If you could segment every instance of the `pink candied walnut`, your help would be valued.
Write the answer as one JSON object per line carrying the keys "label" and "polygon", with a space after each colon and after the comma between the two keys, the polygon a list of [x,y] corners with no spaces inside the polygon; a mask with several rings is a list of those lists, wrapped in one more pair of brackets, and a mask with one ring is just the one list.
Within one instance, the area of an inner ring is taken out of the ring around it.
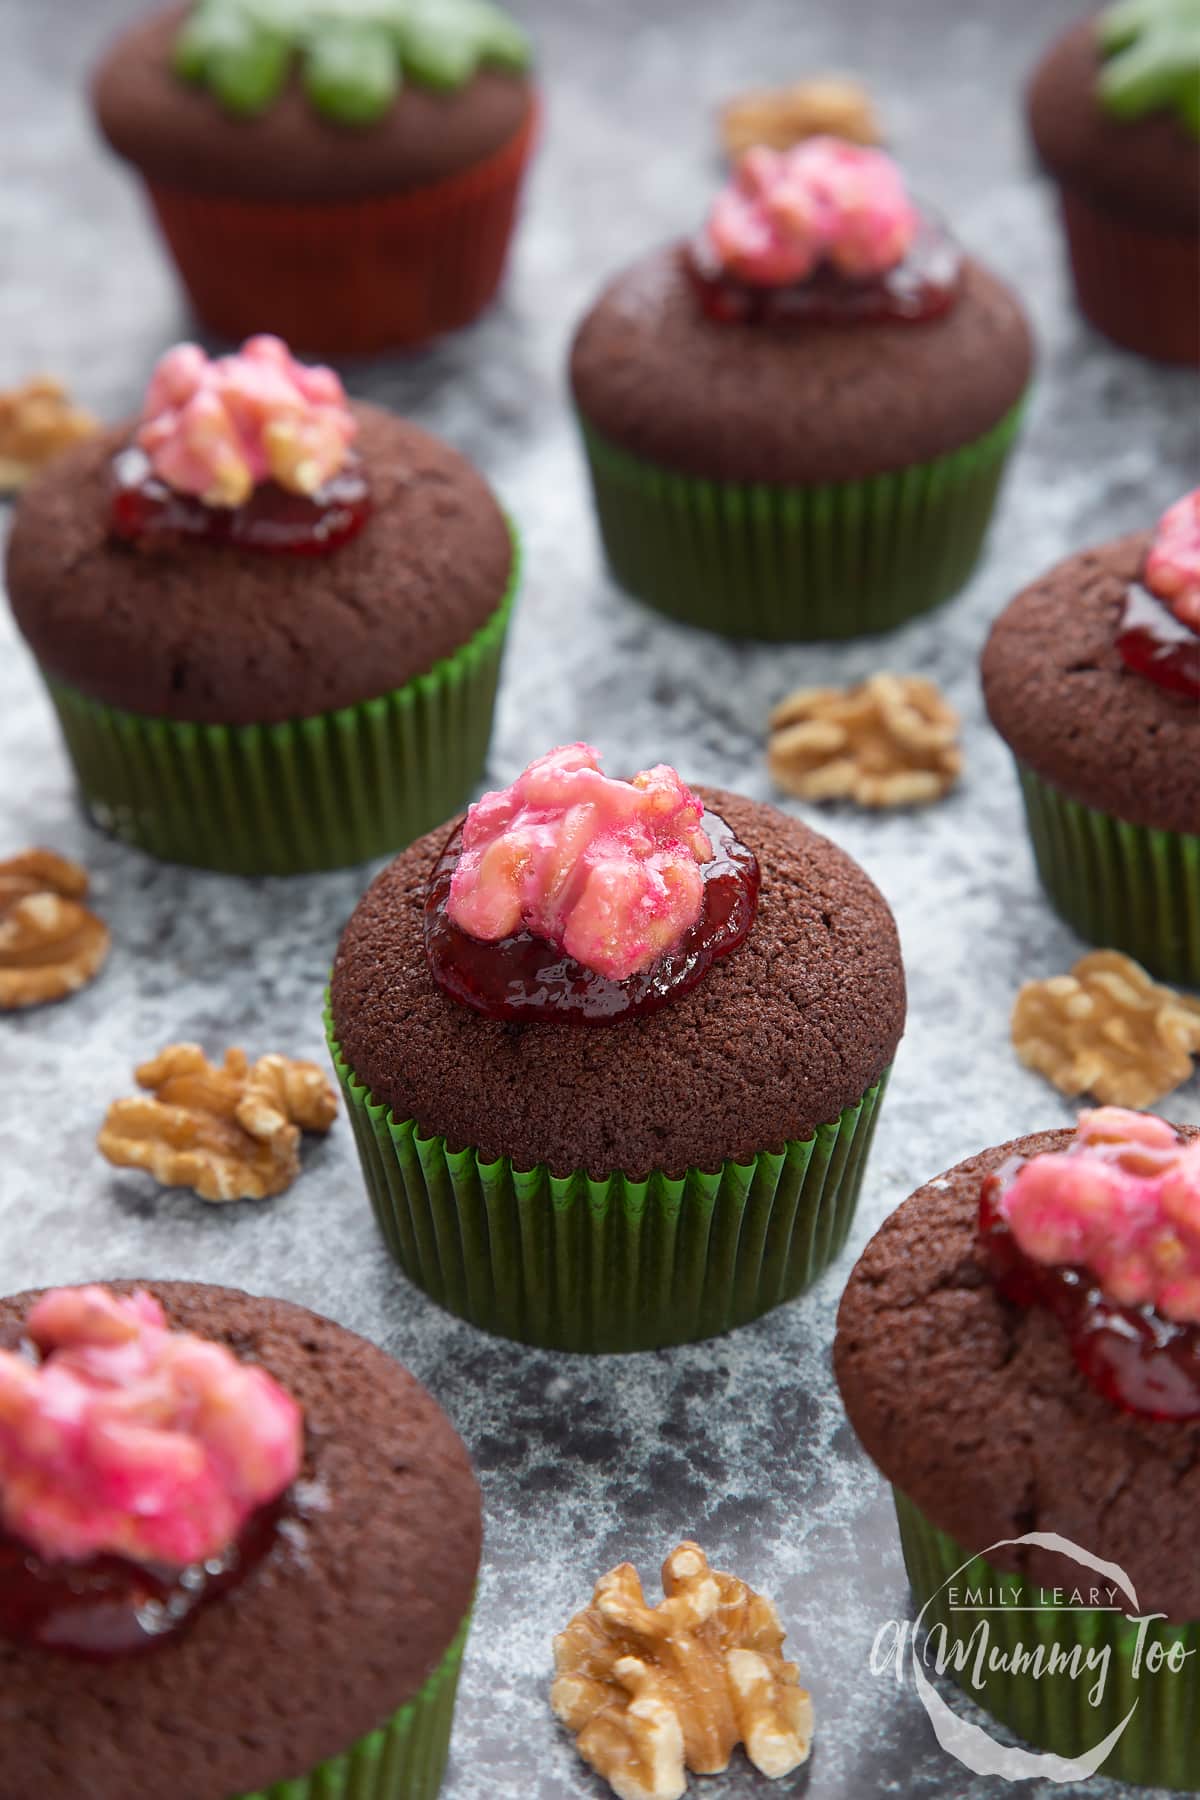
{"label": "pink candied walnut", "polygon": [[1200,487],[1183,497],[1166,511],[1159,522],[1145,562],[1143,573],[1145,586],[1166,602],[1181,622],[1200,634]]}
{"label": "pink candied walnut", "polygon": [[159,1302],[141,1289],[127,1298],[92,1286],[48,1291],[29,1311],[25,1333],[41,1354],[40,1364],[21,1354],[0,1351],[0,1509],[6,1529],[50,1561],[81,1561],[108,1552],[137,1562],[182,1568],[214,1558],[233,1544],[254,1511],[279,1497],[297,1476],[302,1463],[303,1425],[299,1406],[265,1370],[241,1362],[224,1346],[169,1327]]}
{"label": "pink candied walnut", "polygon": [[703,901],[701,866],[713,857],[712,845],[702,826],[703,806],[671,767],[659,765],[627,782],[604,776],[596,750],[581,743],[556,749],[533,762],[508,789],[487,794],[469,810],[463,830],[461,855],[450,885],[447,912],[452,922],[471,937],[494,943],[527,929],[602,976],[619,983],[640,972],[673,949],[700,917]]}
{"label": "pink candied walnut", "polygon": [[147,390],[135,442],[145,451],[154,472],[176,492],[199,496],[207,505],[232,508],[245,504],[258,484],[272,479],[287,490],[310,497],[342,468],[357,426],[339,378],[330,368],[299,364],[279,338],[262,334],[248,339],[239,352],[210,360],[203,350],[190,342],[177,345],[158,361]]}
{"label": "pink candied walnut", "polygon": [[881,275],[903,260],[917,232],[918,218],[897,165],[885,153],[826,136],[810,138],[790,150],[752,149],[739,160],[732,182],[716,197],[707,222],[707,237],[717,259],[728,273],[756,285],[783,286],[805,280],[825,261],[843,276],[858,279]]}
{"label": "pink candied walnut", "polygon": [[1175,1323],[1200,1324],[1200,1140],[1182,1143],[1171,1126],[1154,1116],[1108,1107],[1082,1113],[1075,1141],[1067,1152],[1039,1155],[1023,1165],[1000,1198],[999,1205],[1021,1250],[1033,1261],[1050,1266],[1081,1266],[1093,1273],[1108,1298],[1126,1307],[1150,1306]]}

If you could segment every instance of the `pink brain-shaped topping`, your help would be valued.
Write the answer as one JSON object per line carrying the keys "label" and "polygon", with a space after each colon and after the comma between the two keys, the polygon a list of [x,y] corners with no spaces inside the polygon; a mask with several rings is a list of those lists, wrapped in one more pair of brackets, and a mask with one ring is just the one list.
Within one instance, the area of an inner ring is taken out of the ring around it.
{"label": "pink brain-shaped topping", "polygon": [[1108,1297],[1124,1306],[1151,1306],[1175,1322],[1200,1323],[1200,1140],[1182,1143],[1172,1127],[1154,1116],[1108,1107],[1082,1114],[1074,1143],[1068,1151],[1037,1156],[1022,1166],[1000,1202],[1018,1244],[1031,1259],[1048,1266],[1081,1266],[1091,1271]]}
{"label": "pink brain-shaped topping", "polygon": [[180,343],[160,358],[148,386],[136,439],[157,475],[176,491],[198,496],[213,506],[235,507],[244,503],[259,484],[271,479],[293,492],[310,496],[342,468],[357,426],[341,383],[332,369],[298,363],[278,337],[262,335],[248,339],[239,352],[212,360],[196,344]]}
{"label": "pink brain-shaped topping", "polygon": [[509,788],[487,794],[469,810],[447,905],[448,916],[464,933],[493,943],[527,929],[606,978],[619,982],[642,971],[676,947],[700,916],[703,902],[702,867],[714,854],[702,825],[703,805],[669,766],[659,765],[627,782],[606,777],[591,746],[576,744],[556,749],[532,763]]}
{"label": "pink brain-shaped topping", "polygon": [[807,279],[823,261],[849,278],[866,278],[886,272],[905,258],[919,222],[897,165],[885,153],[830,137],[813,137],[786,151],[753,148],[740,159],[733,179],[715,200],[707,224],[708,240],[720,263],[731,274],[758,285],[779,286]]}
{"label": "pink brain-shaped topping", "polygon": [[1200,488],[1196,488],[1171,506],[1160,520],[1144,565],[1144,584],[1168,604],[1180,620],[1200,634]]}
{"label": "pink brain-shaped topping", "polygon": [[26,1333],[42,1360],[0,1351],[0,1510],[6,1529],[50,1560],[78,1561],[103,1552],[179,1568],[205,1560],[229,1548],[254,1510],[277,1498],[295,1480],[302,1463],[303,1427],[299,1406],[263,1368],[241,1363],[225,1346],[168,1327],[161,1305],[143,1290],[125,1298],[95,1286],[50,1291],[34,1304],[26,1321]]}

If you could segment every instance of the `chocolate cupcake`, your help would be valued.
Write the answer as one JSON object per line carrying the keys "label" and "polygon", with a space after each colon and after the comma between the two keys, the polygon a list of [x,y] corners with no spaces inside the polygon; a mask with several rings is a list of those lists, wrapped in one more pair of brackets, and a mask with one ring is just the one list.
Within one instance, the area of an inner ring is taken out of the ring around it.
{"label": "chocolate cupcake", "polygon": [[0,1302],[0,1669],[7,1734],[5,1792],[52,1800],[129,1800],[135,1795],[204,1800],[271,1794],[301,1800],[352,1792],[356,1800],[431,1800],[440,1786],[480,1550],[481,1504],[465,1447],[430,1395],[388,1356],[352,1333],[300,1307],[219,1287],[171,1282],[24,1293]]}
{"label": "chocolate cupcake", "polygon": [[409,1277],[450,1310],[504,1336],[572,1350],[635,1350],[702,1338],[747,1321],[801,1292],[840,1250],[850,1225],[879,1103],[904,1022],[904,979],[894,920],[880,893],[843,851],[784,814],[726,792],[689,789],[664,765],[624,782],[602,776],[595,751],[577,744],[541,757],[507,790],[486,796],[465,818],[415,843],[375,880],[348,923],[335,959],[327,1027],[374,1207],[389,1246]]}
{"label": "chocolate cupcake", "polygon": [[295,364],[279,339],[254,338],[236,355],[210,362],[196,346],[180,345],[159,362],[139,423],[115,428],[58,459],[22,495],[8,549],[8,590],[14,613],[49,686],[87,807],[99,825],[165,859],[246,874],[279,874],[350,864],[403,846],[466,799],[482,771],[517,564],[514,539],[488,485],[459,454],[414,426],[370,405],[348,402],[332,371]]}
{"label": "chocolate cupcake", "polygon": [[635,596],[676,618],[734,636],[782,640],[845,638],[885,630],[945,599],[965,583],[977,558],[1031,377],[1030,328],[1013,293],[958,247],[942,225],[913,206],[896,167],[880,152],[819,137],[786,152],[749,151],[697,239],[654,251],[615,278],[576,332],[570,366],[606,556],[616,578]]}
{"label": "chocolate cupcake", "polygon": [[93,98],[101,130],[113,148],[142,174],[155,215],[196,311],[213,330],[235,339],[267,326],[308,349],[359,353],[415,344],[466,324],[491,300],[500,281],[536,120],[527,41],[517,25],[489,0],[365,0],[350,8],[329,7],[318,0],[197,0],[159,12],[126,31],[109,50],[93,77]]}
{"label": "chocolate cupcake", "polygon": [[[1115,1778],[1193,1791],[1200,1690],[1200,1571],[1193,1549],[1200,1480],[1200,1131],[1110,1108],[1081,1116],[1078,1132],[1047,1131],[983,1152],[925,1185],[886,1221],[855,1268],[841,1305],[833,1361],[847,1413],[868,1454],[894,1487],[905,1559],[927,1637],[916,1666],[947,1668],[975,1700],[1039,1747],[1076,1759],[1115,1739],[1101,1772]],[[1011,1762],[1012,1778],[1038,1772]]]}
{"label": "chocolate cupcake", "polygon": [[1016,597],[994,624],[981,664],[989,716],[1016,759],[1038,871],[1056,910],[1086,939],[1128,952],[1161,977],[1200,984],[1200,489],[1168,509],[1155,532],[1130,535],[1067,559]]}
{"label": "chocolate cupcake", "polygon": [[1200,7],[1195,0],[1122,0],[1098,15],[1082,20],[1052,44],[1035,72],[1028,94],[1029,123],[1037,152],[1056,184],[1077,301],[1089,321],[1115,343],[1145,356],[1172,363],[1200,364]]}

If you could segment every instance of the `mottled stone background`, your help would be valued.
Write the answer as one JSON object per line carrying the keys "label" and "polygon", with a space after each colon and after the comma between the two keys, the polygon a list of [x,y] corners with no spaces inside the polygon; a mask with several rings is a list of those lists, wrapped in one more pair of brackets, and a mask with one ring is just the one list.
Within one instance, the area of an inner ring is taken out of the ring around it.
{"label": "mottled stone background", "polygon": [[[1120,355],[1083,328],[1070,307],[1051,202],[1027,160],[1019,107],[1020,80],[1072,0],[742,0],[517,0],[540,40],[549,105],[544,139],[504,300],[481,326],[425,356],[346,369],[349,387],[414,415],[480,462],[524,530],[528,572],[505,679],[489,774],[506,780],[537,750],[578,735],[597,741],[619,769],[670,756],[689,776],[767,795],[760,743],[769,704],[799,681],[854,679],[881,665],[935,675],[965,714],[969,773],[954,799],[916,817],[829,816],[820,822],[875,875],[898,912],[911,984],[911,1025],[898,1062],[851,1250],[809,1299],[721,1342],[618,1362],[540,1354],[491,1339],[441,1313],[396,1276],[370,1221],[346,1125],[310,1154],[303,1180],[277,1202],[219,1210],[107,1170],[92,1150],[100,1115],[143,1055],[174,1038],[322,1056],[319,996],[339,929],[370,871],[288,882],[244,883],[160,867],[103,839],[79,818],[46,700],[6,618],[0,620],[0,851],[41,840],[87,860],[116,944],[105,978],[67,1006],[0,1023],[0,1235],[3,1288],[137,1272],[225,1281],[310,1303],[387,1346],[433,1388],[471,1444],[486,1491],[488,1547],[446,1789],[447,1800],[561,1800],[600,1794],[546,1708],[551,1637],[606,1567],[627,1556],[650,1572],[685,1534],[777,1598],[816,1701],[819,1734],[810,1772],[771,1791],[842,1800],[885,1794],[953,1800],[1009,1790],[971,1779],[938,1748],[915,1695],[867,1671],[875,1630],[909,1606],[888,1494],[853,1442],[830,1377],[835,1305],[853,1256],[874,1227],[918,1182],[984,1144],[1072,1118],[1071,1108],[1012,1059],[1006,1018],[1020,980],[1066,968],[1080,948],[1036,890],[1007,755],[983,722],[975,666],[986,624],[1022,582],[1085,541],[1141,526],[1196,478],[1196,402],[1189,379]],[[1025,295],[1041,341],[1037,399],[981,572],[957,603],[883,644],[778,652],[734,647],[655,622],[604,579],[564,395],[563,360],[573,319],[620,260],[696,220],[715,177],[713,106],[746,83],[833,67],[867,79],[916,184]],[[133,407],[153,358],[189,326],[130,179],[93,142],[80,82],[98,47],[137,0],[0,0],[4,173],[0,188],[0,386],[42,366],[60,372],[102,414]],[[766,1791],[739,1756],[726,1776],[693,1785],[711,1800]],[[1196,1084],[1171,1098],[1170,1115],[1200,1121]]]}

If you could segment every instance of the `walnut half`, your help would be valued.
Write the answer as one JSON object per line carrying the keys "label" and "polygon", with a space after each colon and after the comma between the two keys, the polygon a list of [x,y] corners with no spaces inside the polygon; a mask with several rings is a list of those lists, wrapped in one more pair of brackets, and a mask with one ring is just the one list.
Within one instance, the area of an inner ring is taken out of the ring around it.
{"label": "walnut half", "polygon": [[739,1741],[753,1765],[769,1777],[782,1776],[806,1761],[812,1744],[811,1697],[800,1686],[797,1666],[782,1657],[784,1633],[773,1605],[736,1577],[711,1570],[698,1545],[684,1541],[668,1557],[661,1572],[665,1599],[656,1607],[648,1606],[635,1568],[623,1563],[597,1582],[591,1606],[578,1614],[555,1640],[556,1677],[551,1690],[552,1710],[576,1736],[578,1752],[610,1784],[620,1800],[679,1800],[686,1790],[686,1770],[711,1774],[725,1769]]}
{"label": "walnut half", "polygon": [[810,136],[827,134],[866,145],[878,144],[882,137],[869,94],[861,84],[844,76],[824,75],[778,87],[749,91],[734,98],[720,110],[720,131],[723,147],[731,160],[760,145],[782,151]]}
{"label": "walnut half", "polygon": [[773,709],[769,719],[768,770],[779,789],[810,801],[849,800],[867,808],[886,808],[924,804],[939,798],[957,783],[963,764],[957,741],[960,720],[933,682],[923,677],[879,673],[848,689],[826,687],[798,689]]}
{"label": "walnut half", "polygon": [[1191,1077],[1194,1056],[1200,1054],[1200,1003],[1155,982],[1142,966],[1124,954],[1108,949],[1085,954],[1068,974],[1028,983],[1020,989],[1011,1019],[1012,1040],[1021,1063],[1047,1076],[1060,1092],[1070,1097],[1088,1093],[1107,1105],[1143,1110]]}
{"label": "walnut half", "polygon": [[18,491],[41,466],[66,449],[96,434],[100,428],[94,416],[73,404],[65,388],[55,377],[38,374],[16,389],[0,392],[0,493]]}
{"label": "walnut half", "polygon": [[222,1068],[209,1063],[197,1044],[172,1045],[136,1070],[136,1080],[149,1094],[118,1100],[110,1106],[97,1143],[102,1154],[115,1165],[146,1170],[164,1185],[190,1187],[203,1199],[218,1202],[269,1197],[284,1191],[298,1175],[301,1131],[327,1133],[335,1119],[337,1104],[334,1090],[317,1065],[270,1053],[251,1065],[242,1049],[228,1049]]}
{"label": "walnut half", "polygon": [[107,958],[111,942],[110,933],[101,920],[81,904],[90,884],[85,869],[47,849],[32,849],[0,862],[0,1011],[17,1010],[63,999],[93,979]]}

